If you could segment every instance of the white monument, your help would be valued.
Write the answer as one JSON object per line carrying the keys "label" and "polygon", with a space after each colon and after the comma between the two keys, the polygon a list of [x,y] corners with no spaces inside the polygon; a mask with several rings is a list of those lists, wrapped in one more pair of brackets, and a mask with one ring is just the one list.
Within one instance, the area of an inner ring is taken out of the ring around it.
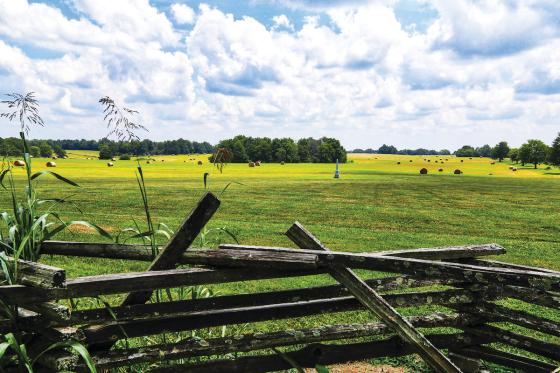
{"label": "white monument", "polygon": [[339,170],[338,165],[339,167],[338,160],[337,158],[336,160],[336,169],[335,171],[334,178],[338,178],[340,177],[339,174]]}

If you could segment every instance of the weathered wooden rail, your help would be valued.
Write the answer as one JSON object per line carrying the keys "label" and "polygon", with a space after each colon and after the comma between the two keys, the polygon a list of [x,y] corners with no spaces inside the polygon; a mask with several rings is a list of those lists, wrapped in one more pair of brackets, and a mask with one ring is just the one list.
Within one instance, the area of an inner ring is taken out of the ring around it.
{"label": "weathered wooden rail", "polygon": [[[0,319],[0,332],[22,331],[33,354],[49,343],[75,338],[88,346],[98,369],[106,370],[143,363],[154,372],[263,372],[330,364],[388,356],[401,356],[416,353],[437,372],[476,372],[482,362],[488,362],[523,371],[550,372],[560,364],[560,273],[552,270],[503,263],[481,258],[485,256],[502,254],[506,251],[496,244],[366,253],[331,252],[297,222],[286,233],[299,249],[222,244],[218,249],[188,249],[219,206],[219,200],[207,193],[155,259],[149,249],[139,245],[127,245],[50,241],[42,244],[42,254],[152,262],[146,271],[66,279],[64,270],[35,263],[22,263],[18,285],[0,286],[0,299],[19,308],[17,320]],[[219,295],[203,298],[175,297],[157,301],[152,292],[162,289],[297,277],[330,274],[339,284],[251,293]],[[357,324],[323,325],[285,330],[295,318],[353,311],[371,310],[371,322]],[[85,371],[86,367],[78,357],[65,351],[52,351],[40,357],[39,362],[46,371],[74,370]],[[282,331],[261,330],[262,323],[251,328],[259,332],[218,336],[207,334],[208,328],[259,323],[274,320],[283,323]],[[107,306],[71,309],[68,299],[93,298],[123,293],[125,301]],[[416,309],[425,305],[437,307],[437,312],[404,317],[398,311],[403,308]],[[145,337],[181,332],[181,338],[165,343],[146,343]],[[523,301],[523,310],[511,307],[508,298]],[[356,269],[369,271],[366,280],[355,273]],[[114,344],[121,340],[133,340],[134,344]],[[447,335],[432,329],[449,328]]]}

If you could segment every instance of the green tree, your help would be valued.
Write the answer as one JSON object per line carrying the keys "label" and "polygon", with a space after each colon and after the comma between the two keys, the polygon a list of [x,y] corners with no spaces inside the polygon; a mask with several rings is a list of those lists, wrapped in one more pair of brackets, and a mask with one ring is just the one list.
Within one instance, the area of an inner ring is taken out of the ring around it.
{"label": "green tree", "polygon": [[534,165],[535,170],[539,163],[544,162],[547,158],[548,150],[548,146],[543,142],[539,140],[531,139],[533,140],[528,140],[528,142],[522,145],[519,151],[519,156],[522,164],[529,163],[535,164]]}
{"label": "green tree", "polygon": [[549,156],[549,162],[555,165],[560,165],[560,132],[553,142],[550,151]]}
{"label": "green tree", "polygon": [[113,154],[111,149],[109,145],[105,144],[99,146],[99,159],[105,160],[110,159],[112,158]]}
{"label": "green tree", "polygon": [[31,146],[30,149],[30,155],[35,158],[40,157],[40,148],[37,146]]}
{"label": "green tree", "polygon": [[515,148],[511,148],[508,154],[508,156],[512,162],[518,163],[519,159],[519,149]]}
{"label": "green tree", "polygon": [[40,152],[40,156],[43,157],[51,157],[53,151],[50,145],[46,142],[41,142],[39,145]]}
{"label": "green tree", "polygon": [[474,157],[476,153],[474,148],[473,147],[468,145],[465,145],[459,149],[455,152],[455,155],[458,157]]}
{"label": "green tree", "polygon": [[507,142],[503,141],[499,143],[492,149],[492,158],[497,159],[498,159],[500,163],[508,154],[510,150],[510,149]]}
{"label": "green tree", "polygon": [[492,148],[487,144],[479,148],[476,148],[475,153],[480,156],[485,157],[492,157],[493,153],[493,148]]}
{"label": "green tree", "polygon": [[66,155],[66,151],[59,145],[55,145],[53,148],[54,153],[60,158],[64,158]]}

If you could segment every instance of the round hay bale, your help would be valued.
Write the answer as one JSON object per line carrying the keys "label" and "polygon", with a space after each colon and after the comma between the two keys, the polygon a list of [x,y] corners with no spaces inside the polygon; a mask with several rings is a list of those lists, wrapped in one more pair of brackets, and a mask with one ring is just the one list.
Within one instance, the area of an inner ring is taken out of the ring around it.
{"label": "round hay bale", "polygon": [[261,161],[256,161],[255,164],[255,166],[260,166],[261,165]]}
{"label": "round hay bale", "polygon": [[162,159],[161,162],[164,162],[166,160]]}
{"label": "round hay bale", "polygon": [[50,161],[46,163],[46,167],[56,167],[56,163],[52,161]]}
{"label": "round hay bale", "polygon": [[490,176],[494,174],[490,173],[488,173],[489,176],[490,174]]}
{"label": "round hay bale", "polygon": [[513,166],[509,166],[509,168],[511,171],[514,167]]}
{"label": "round hay bale", "polygon": [[470,157],[468,158],[472,160],[472,157]]}
{"label": "round hay bale", "polygon": [[515,167],[513,167],[512,170],[513,171],[515,172],[516,170],[517,172],[517,168]]}
{"label": "round hay bale", "polygon": [[443,169],[441,168],[438,169],[439,172],[443,172]]}
{"label": "round hay bale", "polygon": [[203,163],[200,159],[197,163],[199,166],[202,165],[203,165]]}
{"label": "round hay bale", "polygon": [[115,165],[111,162],[108,162],[107,165],[108,167],[112,167]]}
{"label": "round hay bale", "polygon": [[284,165],[286,163],[283,161],[281,161],[281,165]]}
{"label": "round hay bale", "polygon": [[397,162],[397,165],[400,165],[401,163],[402,162]]}
{"label": "round hay bale", "polygon": [[413,160],[409,160],[409,162],[413,162]]}
{"label": "round hay bale", "polygon": [[493,161],[489,163],[492,165],[495,165],[495,162]]}
{"label": "round hay bale", "polygon": [[[57,159],[57,156],[53,156],[52,159],[55,160]],[[88,159],[89,159],[89,158],[88,157]]]}
{"label": "round hay bale", "polygon": [[150,164],[150,161],[149,160],[145,163]]}
{"label": "round hay bale", "polygon": [[116,161],[116,158],[112,157],[114,158],[111,158],[111,161]]}
{"label": "round hay bale", "polygon": [[425,168],[423,168],[420,170],[420,174],[427,174],[428,172],[429,171]]}
{"label": "round hay bale", "polygon": [[249,162],[248,165],[250,167],[255,167],[255,162]]}
{"label": "round hay bale", "polygon": [[465,162],[463,161],[465,160],[460,160],[461,163]]}
{"label": "round hay bale", "polygon": [[13,162],[13,165],[19,167],[25,166],[25,162],[22,160],[17,160]]}
{"label": "round hay bale", "polygon": [[458,175],[464,173],[459,169],[455,169],[454,172],[454,174]]}
{"label": "round hay bale", "polygon": [[427,162],[431,162],[431,160],[427,160]]}
{"label": "round hay bale", "polygon": [[435,162],[436,163],[438,163],[437,159]]}

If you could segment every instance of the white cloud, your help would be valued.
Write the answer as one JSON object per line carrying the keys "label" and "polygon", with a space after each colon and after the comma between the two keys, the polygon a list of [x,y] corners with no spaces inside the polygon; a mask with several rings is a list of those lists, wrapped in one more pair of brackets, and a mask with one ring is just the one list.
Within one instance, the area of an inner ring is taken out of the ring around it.
{"label": "white cloud", "polygon": [[[38,137],[100,137],[105,134],[97,100],[107,94],[140,111],[152,138],[186,137],[213,141],[239,133],[257,136],[337,136],[349,147],[371,147],[385,142],[408,147],[447,147],[452,149],[470,141],[474,146],[506,139],[517,145],[528,137],[552,138],[560,119],[560,86],[558,22],[549,14],[560,7],[553,1],[433,1],[439,15],[425,33],[405,31],[395,14],[392,1],[287,1],[292,9],[305,9],[306,18],[297,21],[292,12],[275,16],[270,27],[253,18],[233,15],[206,5],[199,6],[198,15],[187,5],[173,4],[170,9],[175,24],[193,24],[189,31],[177,29],[162,11],[145,0],[116,2],[89,0],[73,0],[78,17],[71,20],[53,6],[21,0],[0,0],[0,85],[4,91],[37,91],[48,126],[33,133]],[[55,51],[49,58],[31,58],[30,47]],[[9,127],[1,126],[0,135],[14,134]]]}
{"label": "white cloud", "polygon": [[281,28],[285,28],[294,31],[294,26],[285,14],[281,14],[273,17],[272,20],[276,29]]}
{"label": "white cloud", "polygon": [[196,15],[193,9],[186,4],[182,4],[176,3],[171,6],[172,13],[175,20],[178,24],[191,24],[194,22]]}

